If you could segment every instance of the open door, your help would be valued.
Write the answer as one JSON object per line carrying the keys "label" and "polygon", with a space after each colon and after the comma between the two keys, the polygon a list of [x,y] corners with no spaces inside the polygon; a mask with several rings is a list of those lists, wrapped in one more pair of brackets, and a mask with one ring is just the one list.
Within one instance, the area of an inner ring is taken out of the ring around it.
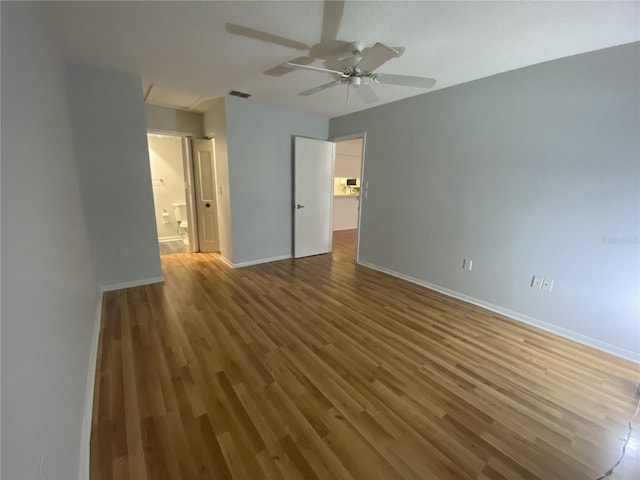
{"label": "open door", "polygon": [[196,198],[196,211],[198,230],[199,246],[201,252],[215,252],[219,251],[216,187],[213,144],[212,140],[193,139],[194,170]]}
{"label": "open door", "polygon": [[298,137],[294,137],[294,203],[293,207],[294,237],[294,244],[293,253],[295,258],[331,252],[332,230],[333,180],[333,171],[335,146],[332,142]]}

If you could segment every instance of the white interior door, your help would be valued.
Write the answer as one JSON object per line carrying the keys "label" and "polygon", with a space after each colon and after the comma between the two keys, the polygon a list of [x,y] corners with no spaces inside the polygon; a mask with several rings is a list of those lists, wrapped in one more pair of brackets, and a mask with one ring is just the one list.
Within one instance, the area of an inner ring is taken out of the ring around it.
{"label": "white interior door", "polygon": [[199,246],[201,252],[212,252],[219,251],[219,245],[215,171],[213,144],[212,140],[193,139],[194,170],[196,198],[196,206]]}
{"label": "white interior door", "polygon": [[335,146],[332,142],[298,137],[294,137],[294,146],[294,257],[297,258],[331,252],[333,190],[333,171]]}

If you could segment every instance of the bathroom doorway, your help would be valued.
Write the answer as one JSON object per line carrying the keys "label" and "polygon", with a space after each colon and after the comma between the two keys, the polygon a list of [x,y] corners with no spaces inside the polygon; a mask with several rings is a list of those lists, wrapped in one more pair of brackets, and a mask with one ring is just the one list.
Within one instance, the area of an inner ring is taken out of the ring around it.
{"label": "bathroom doorway", "polygon": [[162,134],[148,133],[149,156],[158,239],[161,255],[178,253],[195,252],[199,251],[194,201],[191,161],[191,151],[190,140],[184,137]]}

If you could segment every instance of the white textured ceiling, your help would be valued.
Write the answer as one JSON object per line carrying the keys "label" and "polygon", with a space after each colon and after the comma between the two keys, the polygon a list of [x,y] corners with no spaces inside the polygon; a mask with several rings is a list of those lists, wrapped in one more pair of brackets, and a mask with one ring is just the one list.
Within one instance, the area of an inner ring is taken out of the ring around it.
{"label": "white textured ceiling", "polygon": [[[116,69],[137,74],[147,83],[204,97],[222,97],[231,90],[248,91],[256,101],[288,109],[332,117],[368,108],[357,96],[351,95],[350,103],[346,104],[346,86],[339,86],[308,97],[301,97],[296,93],[333,80],[330,74],[297,70],[280,77],[265,75],[264,70],[309,53],[228,33],[224,25],[229,22],[289,38],[311,46],[320,42],[324,3],[317,1],[237,2],[52,2],[49,7],[68,62]],[[337,40],[364,42],[369,47],[376,42],[407,48],[403,55],[384,64],[377,72],[432,77],[438,80],[434,90],[553,59],[640,40],[640,3],[636,2],[373,2],[347,2],[338,29]],[[376,105],[424,93],[421,89],[377,84],[374,88],[381,100]]]}

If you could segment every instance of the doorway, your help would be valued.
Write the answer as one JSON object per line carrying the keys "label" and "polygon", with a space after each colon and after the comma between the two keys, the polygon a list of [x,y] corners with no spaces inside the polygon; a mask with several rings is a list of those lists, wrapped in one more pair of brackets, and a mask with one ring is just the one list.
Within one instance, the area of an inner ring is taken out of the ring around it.
{"label": "doorway", "polygon": [[335,139],[335,159],[334,172],[332,225],[333,239],[334,243],[344,251],[351,252],[357,260],[357,250],[359,242],[359,231],[360,213],[362,196],[365,191],[362,184],[364,141],[364,134],[356,136]]}
{"label": "doorway", "polygon": [[194,225],[189,218],[192,205],[191,189],[187,180],[190,176],[183,145],[188,139],[179,136],[149,133],[147,136],[149,149],[149,157],[154,203],[154,210],[160,250],[161,255],[179,253],[194,252],[198,250],[197,237],[193,235],[193,229],[189,225]]}
{"label": "doorway", "polygon": [[154,133],[149,132],[148,139],[150,168],[153,191],[155,218],[157,227],[160,255],[193,252],[212,252],[219,251],[215,167],[213,139],[193,139],[175,135]]}
{"label": "doorway", "polygon": [[364,152],[367,134],[363,133],[333,139],[329,141],[299,137],[294,137],[293,148],[294,153],[293,170],[293,257],[295,258],[332,252],[334,241],[340,246],[340,250],[352,255],[358,263],[359,257],[360,225],[362,208],[361,201],[367,198],[367,181],[362,179],[364,168]]}

